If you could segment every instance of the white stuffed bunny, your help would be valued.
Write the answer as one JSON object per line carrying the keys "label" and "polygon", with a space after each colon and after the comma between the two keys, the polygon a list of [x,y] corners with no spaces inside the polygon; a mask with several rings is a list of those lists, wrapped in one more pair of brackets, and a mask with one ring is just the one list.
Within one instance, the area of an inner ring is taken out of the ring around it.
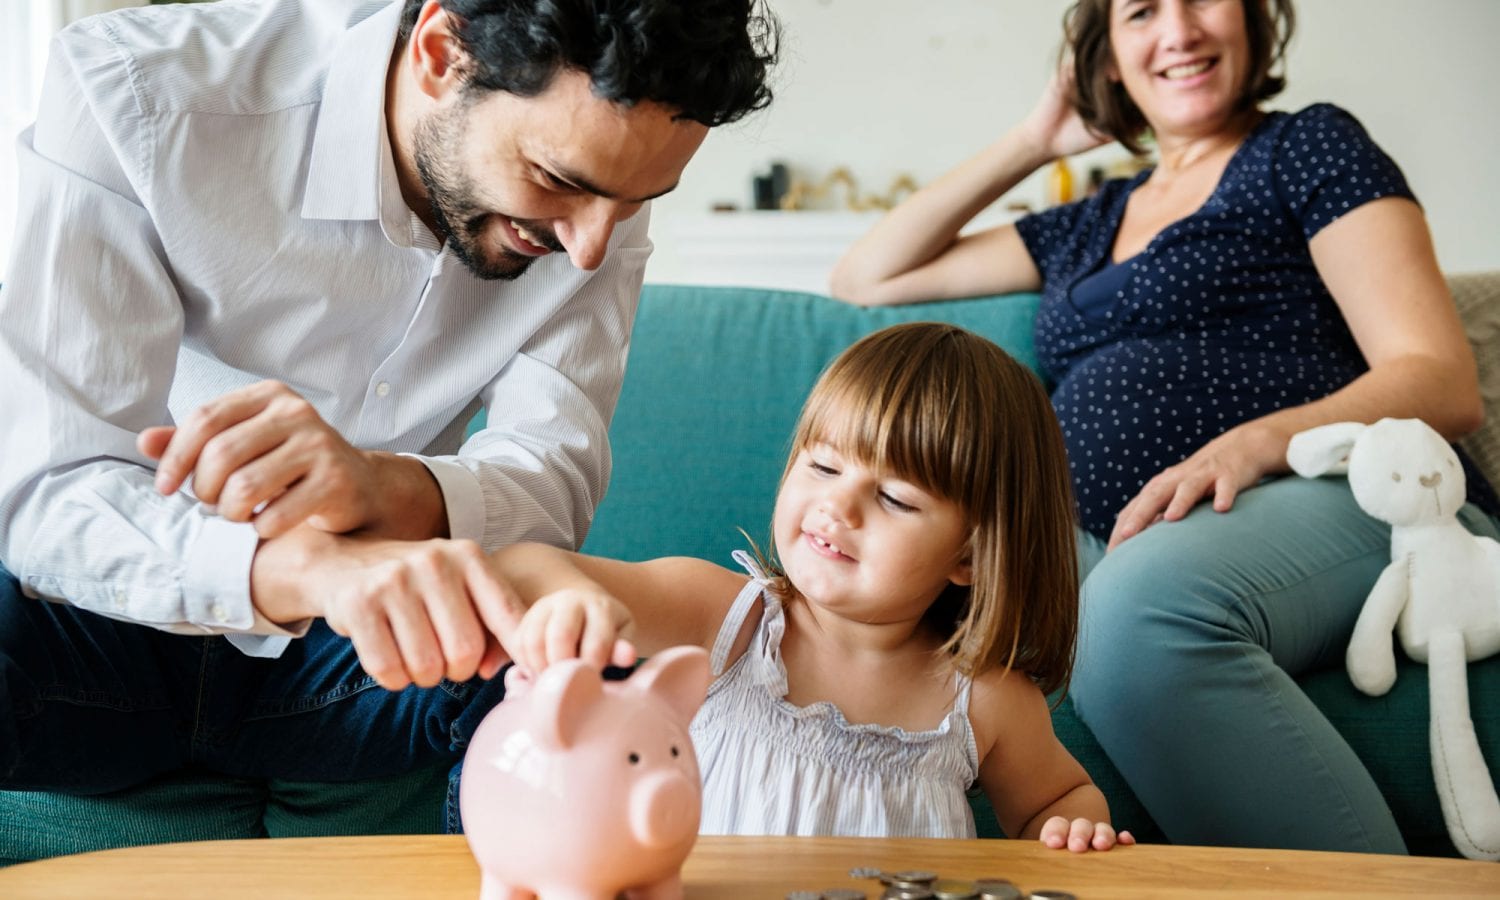
{"label": "white stuffed bunny", "polygon": [[1303,431],[1290,441],[1287,462],[1304,478],[1346,470],[1354,498],[1365,512],[1392,525],[1392,558],[1368,596],[1351,637],[1345,661],[1353,684],[1372,697],[1386,693],[1396,681],[1393,629],[1410,659],[1428,663],[1431,707],[1430,737],[1435,781],[1449,834],[1460,853],[1472,859],[1500,860],[1500,801],[1480,750],[1470,716],[1466,663],[1500,652],[1500,542],[1468,533],[1454,517],[1465,501],[1465,476],[1452,446],[1420,419],[1383,419],[1373,425],[1338,423]]}

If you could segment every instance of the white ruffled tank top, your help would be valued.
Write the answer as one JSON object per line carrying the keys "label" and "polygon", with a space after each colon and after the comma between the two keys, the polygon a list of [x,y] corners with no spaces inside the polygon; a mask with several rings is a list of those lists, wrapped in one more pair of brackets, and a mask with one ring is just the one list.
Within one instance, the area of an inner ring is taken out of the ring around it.
{"label": "white ruffled tank top", "polygon": [[[966,792],[978,777],[978,752],[967,712],[972,681],[959,674],[954,706],[940,724],[929,731],[911,732],[895,726],[849,723],[835,705],[826,701],[799,708],[786,700],[787,678],[779,647],[787,625],[781,602],[767,590],[768,577],[746,553],[737,550],[733,556],[752,576],[727,613],[710,654],[714,681],[690,728],[704,781],[701,834],[870,836],[875,837],[975,837],[975,827]],[[727,657],[749,611],[761,597],[763,612],[747,651],[726,670]]]}

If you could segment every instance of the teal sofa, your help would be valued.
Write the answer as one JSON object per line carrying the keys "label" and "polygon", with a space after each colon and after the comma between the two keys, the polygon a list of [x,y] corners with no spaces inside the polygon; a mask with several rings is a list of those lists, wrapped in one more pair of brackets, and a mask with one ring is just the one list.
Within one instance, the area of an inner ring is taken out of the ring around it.
{"label": "teal sofa", "polygon": [[[986,335],[1034,367],[1030,327],[1039,299],[1031,294],[873,310],[854,309],[817,296],[747,289],[648,286],[642,298],[627,375],[611,432],[615,463],[612,480],[584,550],[630,560],[673,554],[692,555],[728,564],[731,551],[744,545],[741,528],[764,545],[776,486],[799,405],[824,364],[859,336],[894,322],[927,319],[949,320]],[[439,768],[377,783],[331,785],[249,782],[189,771],[119,794],[88,798],[31,793],[0,793],[0,859],[14,861],[129,844],[236,837],[440,831],[446,772]],[[1452,855],[1433,786],[1428,745],[1428,699],[1425,667],[1403,661],[1396,687],[1388,696],[1373,699],[1356,693],[1341,670],[1320,672],[1304,680],[1306,690],[1349,741],[1383,789],[1413,853]],[[1165,839],[1065,699],[1054,712],[1055,730],[1108,796],[1116,824],[1151,842]],[[1500,657],[1469,667],[1474,723],[1493,771],[1500,772]],[[982,835],[999,833],[985,802],[974,797]]]}

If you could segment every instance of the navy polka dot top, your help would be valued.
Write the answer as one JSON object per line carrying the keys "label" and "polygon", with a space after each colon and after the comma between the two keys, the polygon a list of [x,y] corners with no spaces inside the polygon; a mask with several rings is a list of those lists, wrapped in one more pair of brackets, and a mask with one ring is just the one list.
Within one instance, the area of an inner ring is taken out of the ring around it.
{"label": "navy polka dot top", "polygon": [[[1139,255],[1115,265],[1109,257],[1128,196],[1149,174],[1107,182],[1094,197],[1023,218],[1016,227],[1043,277],[1043,300],[1035,325],[1036,344],[1066,440],[1082,525],[1106,538],[1117,514],[1148,480],[1236,424],[1328,395],[1368,369],[1310,255],[1307,241],[1342,214],[1380,197],[1414,198],[1399,169],[1349,113],[1329,104],[1317,104],[1296,113],[1273,112],[1264,117],[1233,155],[1212,195],[1197,211],[1163,229]],[[1478,472],[1465,459],[1471,497],[1493,498]]]}

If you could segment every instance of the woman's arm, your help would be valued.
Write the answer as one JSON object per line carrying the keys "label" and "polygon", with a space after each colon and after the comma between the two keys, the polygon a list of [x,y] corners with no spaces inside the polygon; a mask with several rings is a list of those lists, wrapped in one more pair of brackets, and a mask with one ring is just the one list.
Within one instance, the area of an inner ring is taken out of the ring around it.
{"label": "woman's arm", "polygon": [[1384,417],[1422,419],[1452,441],[1479,427],[1483,414],[1473,354],[1437,262],[1426,220],[1416,203],[1394,195],[1365,203],[1320,230],[1308,244],[1319,273],[1339,307],[1370,369],[1329,396],[1243,423],[1219,436],[1181,463],[1157,474],[1119,514],[1109,543],[1112,547],[1145,529],[1158,518],[1177,521],[1210,494],[1216,511],[1229,511],[1237,494],[1266,476],[1288,472],[1285,455],[1291,437],[1302,430],[1339,421],[1372,422]]}
{"label": "woman's arm", "polygon": [[980,212],[1038,168],[1053,159],[1102,144],[1102,140],[1087,130],[1067,103],[1066,68],[1052,80],[1039,103],[1026,120],[983,151],[904,200],[851,248],[833,269],[829,290],[836,299],[869,306],[1039,289],[1042,278],[1014,226],[1007,225],[959,238],[957,233]]}
{"label": "woman's arm", "polygon": [[981,756],[979,781],[1007,836],[1019,839],[1039,839],[1050,848],[1078,851],[1106,850],[1115,845],[1135,843],[1129,832],[1114,832],[1105,798],[1083,769],[1056,737],[1044,695],[1022,672],[992,673],[975,680],[969,712]]}
{"label": "woman's arm", "polygon": [[[541,544],[525,543],[502,548],[491,556],[495,568],[507,579],[528,609],[518,625],[500,641],[520,666],[538,672],[557,660],[579,657],[599,666],[632,663],[636,652],[648,656],[666,647],[684,644],[710,646],[733,599],[746,582],[745,576],[696,558],[676,557],[632,563],[588,556]],[[634,639],[634,644],[621,644],[626,635]]]}

